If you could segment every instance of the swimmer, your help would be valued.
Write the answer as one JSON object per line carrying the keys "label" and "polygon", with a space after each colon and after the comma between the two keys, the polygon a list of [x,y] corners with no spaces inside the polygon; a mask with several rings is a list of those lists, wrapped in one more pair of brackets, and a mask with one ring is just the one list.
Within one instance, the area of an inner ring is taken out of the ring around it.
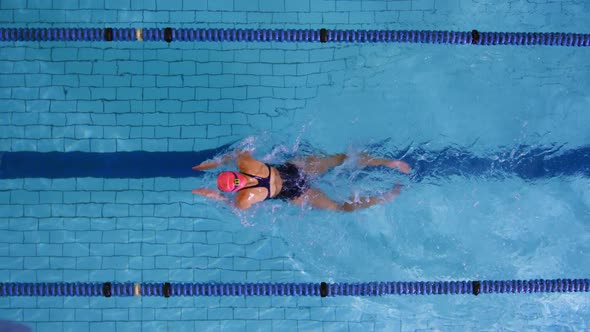
{"label": "swimmer", "polygon": [[[217,183],[219,191],[237,193],[234,204],[237,208],[245,210],[254,204],[269,199],[281,199],[300,206],[307,202],[315,208],[349,212],[392,200],[401,192],[401,186],[397,185],[390,191],[379,197],[366,197],[358,199],[350,198],[351,202],[338,203],[334,201],[321,191],[310,186],[310,177],[324,174],[333,167],[340,165],[349,157],[345,154],[338,154],[324,157],[312,156],[287,162],[281,165],[268,165],[253,158],[248,151],[225,155],[220,161],[207,161],[193,167],[193,170],[203,171],[213,169],[221,165],[226,164],[235,159],[239,172],[229,171],[219,173]],[[361,154],[356,162],[361,166],[383,166],[393,168],[405,174],[410,173],[410,167],[405,161],[370,157],[365,154]],[[192,191],[193,193],[220,200],[228,201],[229,200],[214,189],[199,188]]]}

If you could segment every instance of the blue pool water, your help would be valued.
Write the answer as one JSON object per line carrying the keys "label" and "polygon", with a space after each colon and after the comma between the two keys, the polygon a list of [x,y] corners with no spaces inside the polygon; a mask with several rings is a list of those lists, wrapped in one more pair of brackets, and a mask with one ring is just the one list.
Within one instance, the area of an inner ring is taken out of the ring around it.
{"label": "blue pool water", "polygon": [[[438,45],[195,43],[4,42],[0,48],[0,282],[316,282],[584,278],[590,277],[589,256],[590,185],[588,49],[575,48],[527,47],[481,47]],[[36,331],[229,331],[306,330],[329,331],[576,331],[590,328],[588,294],[314,298],[298,297],[100,298],[0,297],[0,320],[22,322]],[[506,4],[482,0],[314,1],[54,1],[1,0],[0,27],[144,27],[414,29],[589,32],[589,4],[578,1],[512,1]],[[385,168],[359,170],[349,161],[314,183],[336,200],[383,192],[399,181],[405,185],[401,196],[391,203],[348,214],[309,210],[274,201],[240,213],[190,194],[190,189],[214,185],[214,172],[193,172],[190,166],[236,147],[249,147],[263,161],[276,164],[296,155],[363,152],[408,160],[414,169],[409,179]]]}

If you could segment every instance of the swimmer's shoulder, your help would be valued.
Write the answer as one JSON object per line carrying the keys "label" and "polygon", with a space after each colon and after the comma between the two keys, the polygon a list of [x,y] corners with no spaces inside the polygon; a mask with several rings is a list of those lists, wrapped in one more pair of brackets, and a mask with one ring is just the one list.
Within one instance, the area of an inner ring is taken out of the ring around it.
{"label": "swimmer's shoulder", "polygon": [[249,208],[254,204],[264,201],[266,197],[266,190],[262,188],[246,188],[239,191],[238,192],[235,199],[235,206],[240,209],[244,210]]}
{"label": "swimmer's shoulder", "polygon": [[268,176],[267,168],[266,164],[262,162],[257,160],[251,156],[249,152],[241,153],[238,158],[236,163],[239,170],[242,172],[259,176],[264,177]]}
{"label": "swimmer's shoulder", "polygon": [[240,197],[240,193],[238,193],[238,197],[237,195],[235,201],[234,205],[238,208],[242,210],[244,210],[248,209],[251,205],[251,203],[244,197]]}

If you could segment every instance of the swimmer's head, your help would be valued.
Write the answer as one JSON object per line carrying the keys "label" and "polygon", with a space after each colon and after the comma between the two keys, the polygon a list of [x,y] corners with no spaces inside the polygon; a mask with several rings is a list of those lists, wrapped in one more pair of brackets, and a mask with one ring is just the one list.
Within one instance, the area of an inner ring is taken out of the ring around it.
{"label": "swimmer's head", "polygon": [[218,189],[225,192],[234,192],[239,190],[243,188],[246,184],[247,180],[245,176],[238,172],[229,171],[219,173],[217,180]]}

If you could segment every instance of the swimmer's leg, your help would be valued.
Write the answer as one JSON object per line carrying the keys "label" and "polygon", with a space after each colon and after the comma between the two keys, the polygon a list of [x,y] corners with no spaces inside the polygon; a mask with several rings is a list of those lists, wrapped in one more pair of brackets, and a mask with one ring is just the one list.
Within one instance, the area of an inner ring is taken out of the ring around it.
{"label": "swimmer's leg", "polygon": [[346,154],[334,154],[336,155],[324,156],[311,156],[304,159],[292,161],[293,164],[295,165],[305,173],[312,175],[321,175],[325,173],[330,169],[337,166],[342,164],[346,160],[347,156]]}
{"label": "swimmer's leg", "polygon": [[[292,162],[294,164],[305,173],[312,175],[322,175],[332,168],[341,165],[348,157],[348,155],[342,153],[323,157],[319,156],[311,156],[300,160],[296,160]],[[359,165],[364,167],[369,166],[384,166],[392,168],[397,168],[400,172],[409,173],[411,169],[409,165],[406,162],[399,160],[380,158],[376,158],[363,153],[358,156],[357,162]]]}
{"label": "swimmer's leg", "polygon": [[338,211],[351,212],[358,209],[367,208],[374,205],[390,201],[396,197],[401,191],[401,186],[397,185],[393,190],[385,194],[381,197],[365,197],[351,203],[347,202],[340,204],[334,201],[318,189],[312,188],[308,190],[301,196],[291,201],[293,203],[297,205],[301,205],[308,201],[314,208]]}

